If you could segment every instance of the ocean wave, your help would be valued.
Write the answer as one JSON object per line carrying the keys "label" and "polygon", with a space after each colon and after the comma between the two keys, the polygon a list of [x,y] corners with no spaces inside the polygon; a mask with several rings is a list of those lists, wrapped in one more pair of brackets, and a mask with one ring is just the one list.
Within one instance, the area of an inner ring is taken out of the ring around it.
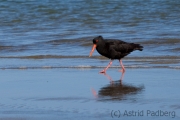
{"label": "ocean wave", "polygon": [[180,44],[180,39],[178,38],[167,38],[169,39],[165,38],[166,39],[156,39],[144,41],[137,42],[140,44],[147,45],[153,45],[151,44],[155,45],[159,45],[159,44],[163,45],[176,44]]}
{"label": "ocean wave", "polygon": [[[18,69],[20,70],[25,69],[23,70],[28,69],[65,69],[63,68],[70,69],[93,69],[100,68],[104,68],[107,66],[97,66],[83,65],[80,65],[76,66],[25,66],[9,67],[4,67],[0,68],[0,69],[4,70],[5,69]],[[125,66],[126,68],[133,69],[142,69],[146,68],[144,69],[160,68],[175,69],[179,69],[180,71],[180,66],[167,66],[169,65],[165,66],[155,66],[139,65],[128,65],[130,66]],[[120,66],[112,66],[108,69],[116,69],[121,68]]]}
{"label": "ocean wave", "polygon": [[[63,55],[52,55],[48,54],[50,55],[38,55],[22,56],[0,56],[0,58],[15,59],[55,59],[53,58],[57,59],[68,58],[70,59],[79,58],[97,59],[107,59],[106,57],[100,56],[94,56],[90,57],[87,55],[88,56],[82,55],[74,55],[70,56],[72,55],[67,56]],[[143,56],[145,57],[140,56],[136,57],[133,56],[131,57],[128,56],[122,59],[129,60],[142,61],[161,60],[168,60],[168,59],[172,60],[172,59],[176,60],[180,60],[180,56]]]}

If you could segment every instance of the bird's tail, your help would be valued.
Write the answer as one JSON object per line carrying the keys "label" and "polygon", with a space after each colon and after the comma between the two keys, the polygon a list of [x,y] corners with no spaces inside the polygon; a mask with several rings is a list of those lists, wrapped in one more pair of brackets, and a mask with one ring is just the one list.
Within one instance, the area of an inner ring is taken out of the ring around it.
{"label": "bird's tail", "polygon": [[143,46],[142,46],[139,44],[134,44],[135,50],[143,51],[141,50],[143,50]]}

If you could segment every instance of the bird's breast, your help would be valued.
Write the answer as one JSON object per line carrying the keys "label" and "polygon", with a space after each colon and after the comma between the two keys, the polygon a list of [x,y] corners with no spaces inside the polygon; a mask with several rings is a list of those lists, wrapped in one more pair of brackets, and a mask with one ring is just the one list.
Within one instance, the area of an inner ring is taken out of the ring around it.
{"label": "bird's breast", "polygon": [[108,57],[106,58],[110,58],[110,54],[107,48],[105,47],[96,47],[96,49],[100,55],[101,54],[103,56]]}

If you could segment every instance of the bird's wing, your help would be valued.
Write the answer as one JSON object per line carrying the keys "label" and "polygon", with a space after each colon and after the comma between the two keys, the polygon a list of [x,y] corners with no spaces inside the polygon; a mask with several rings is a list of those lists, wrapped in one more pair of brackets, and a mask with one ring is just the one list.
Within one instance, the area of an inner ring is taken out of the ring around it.
{"label": "bird's wing", "polygon": [[107,45],[109,49],[109,52],[113,54],[111,55],[114,56],[118,58],[121,58],[127,55],[131,52],[134,50],[132,49],[134,49],[132,44],[131,43],[127,43],[123,41],[110,41],[112,42],[108,42]]}
{"label": "bird's wing", "polygon": [[106,42],[106,46],[108,46],[109,50],[112,50],[113,49],[117,52],[127,52],[132,49],[134,48],[132,47],[131,43],[129,43],[119,40],[110,40],[112,41],[108,41]]}
{"label": "bird's wing", "polygon": [[134,48],[132,44],[122,43],[124,44],[120,44],[112,46],[115,51],[123,53],[128,53],[132,52]]}

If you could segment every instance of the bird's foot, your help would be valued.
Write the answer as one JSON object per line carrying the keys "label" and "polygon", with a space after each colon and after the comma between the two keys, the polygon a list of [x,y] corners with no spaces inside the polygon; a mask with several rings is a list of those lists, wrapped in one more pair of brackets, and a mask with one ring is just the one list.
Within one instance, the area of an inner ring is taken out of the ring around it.
{"label": "bird's foot", "polygon": [[106,73],[106,70],[103,70],[98,73]]}
{"label": "bird's foot", "polygon": [[125,69],[122,69],[118,71],[124,73],[125,71]]}

